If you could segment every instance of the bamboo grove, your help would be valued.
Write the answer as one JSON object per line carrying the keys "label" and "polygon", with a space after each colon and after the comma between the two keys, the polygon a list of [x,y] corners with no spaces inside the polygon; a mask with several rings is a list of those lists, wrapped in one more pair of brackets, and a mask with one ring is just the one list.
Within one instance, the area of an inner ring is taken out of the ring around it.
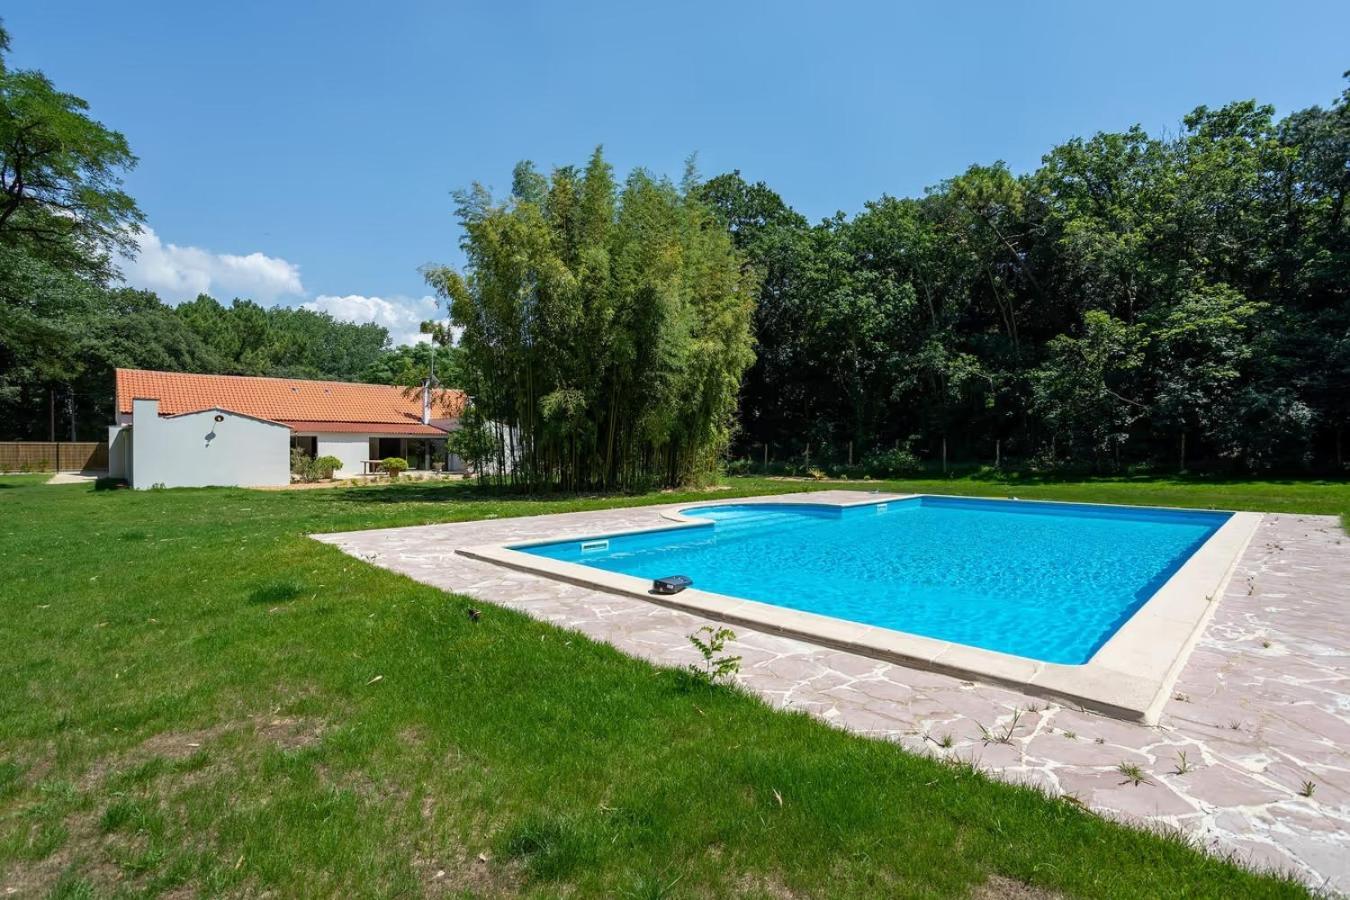
{"label": "bamboo grove", "polygon": [[633,489],[653,484],[700,481],[715,475],[729,445],[742,375],[753,359],[751,321],[757,289],[756,274],[700,198],[692,171],[679,186],[637,170],[620,186],[598,149],[583,170],[564,166],[545,178],[525,162],[516,167],[510,198],[498,204],[479,186],[458,196],[467,265],[463,274],[441,266],[427,271],[428,280],[449,302],[451,319],[462,331],[459,341],[463,383],[472,400],[454,444],[482,475],[528,487]]}

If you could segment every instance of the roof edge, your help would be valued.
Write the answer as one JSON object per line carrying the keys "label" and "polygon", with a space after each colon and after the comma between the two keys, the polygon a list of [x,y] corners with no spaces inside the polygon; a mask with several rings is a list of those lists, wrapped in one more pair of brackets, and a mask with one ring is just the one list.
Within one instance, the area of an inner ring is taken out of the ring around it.
{"label": "roof edge", "polygon": [[231,415],[267,424],[276,425],[291,430],[289,425],[284,422],[268,419],[219,406],[208,406],[200,409],[165,415],[161,415],[160,418],[167,419],[174,419],[209,412],[229,413]]}

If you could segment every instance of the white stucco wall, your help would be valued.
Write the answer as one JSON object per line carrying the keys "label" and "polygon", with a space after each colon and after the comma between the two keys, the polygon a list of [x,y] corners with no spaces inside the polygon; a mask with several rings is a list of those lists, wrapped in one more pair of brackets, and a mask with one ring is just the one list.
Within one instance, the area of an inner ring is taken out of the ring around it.
{"label": "white stucco wall", "polygon": [[[157,400],[133,400],[132,453],[129,481],[134,489],[145,489],[161,483],[164,487],[285,485],[289,483],[289,430],[286,426],[239,415],[225,410],[209,410],[167,418],[159,418]],[[218,414],[223,421],[214,421]]]}
{"label": "white stucco wall", "polygon": [[335,473],[335,477],[352,477],[363,473],[363,461],[370,458],[369,436],[364,434],[317,433],[317,456],[335,456],[343,462],[342,468]]}
{"label": "white stucco wall", "polygon": [[131,453],[132,442],[130,429],[122,425],[114,425],[108,427],[108,455],[109,475],[114,478],[129,479],[132,464]]}

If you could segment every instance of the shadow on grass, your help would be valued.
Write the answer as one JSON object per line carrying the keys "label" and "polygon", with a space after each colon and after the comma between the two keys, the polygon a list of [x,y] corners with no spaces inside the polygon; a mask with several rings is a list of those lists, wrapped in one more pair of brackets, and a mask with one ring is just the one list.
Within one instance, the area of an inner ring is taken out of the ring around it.
{"label": "shadow on grass", "polygon": [[642,493],[620,492],[541,492],[503,486],[480,485],[472,482],[387,484],[368,487],[344,488],[334,493],[337,500],[364,504],[383,503],[436,502],[453,501],[460,503],[485,503],[509,501],[600,499],[644,496]]}
{"label": "shadow on grass", "polygon": [[248,596],[248,603],[263,605],[275,605],[293,600],[305,593],[306,587],[303,583],[292,580],[281,580],[262,584],[253,589]]}

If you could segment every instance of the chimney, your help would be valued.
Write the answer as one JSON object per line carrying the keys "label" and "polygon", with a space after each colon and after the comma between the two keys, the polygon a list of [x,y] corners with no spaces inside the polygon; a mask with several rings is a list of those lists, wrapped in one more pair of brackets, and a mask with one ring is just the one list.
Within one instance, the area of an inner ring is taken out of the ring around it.
{"label": "chimney", "polygon": [[422,392],[422,424],[429,425],[431,420],[431,395],[430,378],[423,381]]}

